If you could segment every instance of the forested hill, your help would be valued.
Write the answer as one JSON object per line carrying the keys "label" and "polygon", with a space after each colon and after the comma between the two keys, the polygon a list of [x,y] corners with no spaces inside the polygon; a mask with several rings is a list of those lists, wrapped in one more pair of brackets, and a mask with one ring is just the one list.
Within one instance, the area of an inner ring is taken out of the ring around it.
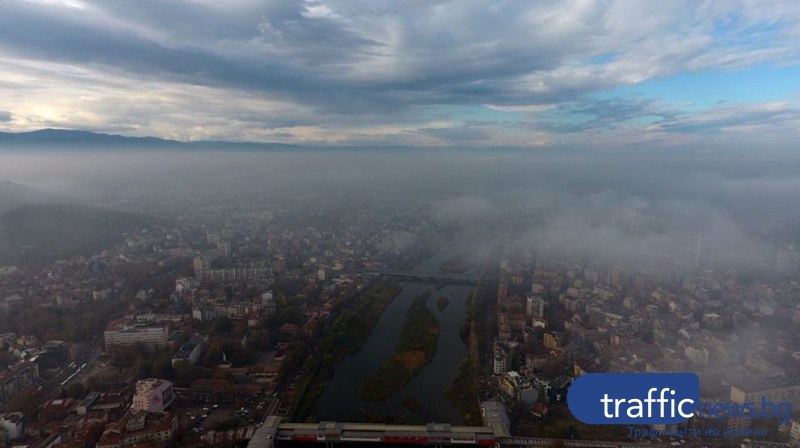
{"label": "forested hill", "polygon": [[5,180],[0,180],[0,214],[25,204],[37,204],[46,203],[61,202],[65,199],[56,195],[46,192],[21,184]]}
{"label": "forested hill", "polygon": [[152,222],[152,218],[140,215],[76,205],[45,204],[43,205],[23,205],[8,211],[0,215],[0,264],[18,263],[29,264],[41,264],[48,263],[60,258],[84,254],[88,255],[106,248],[122,240],[122,234]]}

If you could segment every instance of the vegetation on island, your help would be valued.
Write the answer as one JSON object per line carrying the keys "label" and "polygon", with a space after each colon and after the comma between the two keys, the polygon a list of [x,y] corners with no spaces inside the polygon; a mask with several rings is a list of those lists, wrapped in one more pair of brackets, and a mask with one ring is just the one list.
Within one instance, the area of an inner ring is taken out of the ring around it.
{"label": "vegetation on island", "polygon": [[449,303],[449,299],[446,297],[442,296],[437,299],[437,304],[436,304],[439,311],[442,311],[447,308],[447,307]]}
{"label": "vegetation on island", "polygon": [[380,366],[378,370],[366,380],[361,389],[361,396],[365,399],[371,401],[384,401],[402,389],[423,367],[429,363],[436,351],[440,329],[439,323],[434,314],[427,308],[426,303],[431,294],[429,290],[414,299],[409,310],[397,344],[392,356]]}

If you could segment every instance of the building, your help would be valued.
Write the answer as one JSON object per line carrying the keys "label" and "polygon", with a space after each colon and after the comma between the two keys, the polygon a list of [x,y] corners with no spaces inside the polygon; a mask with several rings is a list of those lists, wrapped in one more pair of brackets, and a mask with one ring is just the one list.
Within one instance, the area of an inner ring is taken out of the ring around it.
{"label": "building", "polygon": [[25,388],[35,383],[39,380],[39,370],[37,365],[32,363],[23,363],[4,375],[0,379],[0,403],[5,403]]}
{"label": "building", "polygon": [[548,399],[550,403],[554,403],[556,404],[561,403],[566,400],[568,388],[570,387],[573,381],[573,378],[566,376],[562,376],[557,378],[553,381],[550,389],[548,393]]}
{"label": "building", "polygon": [[233,301],[232,302],[213,304],[214,316],[219,317],[224,316],[233,319],[243,319],[252,314],[258,314],[262,308],[261,302]]}
{"label": "building", "polygon": [[268,268],[252,267],[235,267],[237,268],[217,269],[204,269],[195,271],[195,276],[198,281],[210,281],[231,283],[232,282],[241,282],[249,280],[256,280],[269,278],[272,274],[272,270]]}
{"label": "building", "polygon": [[604,328],[606,320],[605,311],[598,307],[592,306],[587,309],[587,318],[589,325],[593,328]]}
{"label": "building", "polygon": [[551,388],[550,381],[538,376],[532,375],[529,380],[534,388],[540,393],[540,395],[548,399],[549,399],[549,395]]}
{"label": "building", "polygon": [[800,383],[783,378],[772,378],[768,380],[753,381],[732,385],[730,392],[730,401],[741,404],[747,402],[761,403],[762,399],[767,402],[775,403],[777,407],[789,403],[792,409],[797,409],[800,405]]}
{"label": "building", "polygon": [[35,361],[40,369],[54,369],[67,364],[69,357],[69,353],[66,344],[62,341],[56,340],[52,340],[45,343],[40,353],[36,355]]}
{"label": "building", "polygon": [[96,445],[99,448],[125,448],[137,446],[148,446],[163,447],[170,446],[175,433],[178,428],[178,420],[174,415],[166,413],[137,412],[118,421],[108,425]]}
{"label": "building", "polygon": [[506,373],[500,377],[499,382],[500,389],[503,393],[511,402],[516,403],[523,402],[523,395],[528,391],[532,391],[533,388],[530,382],[524,377],[513,371]]}
{"label": "building", "polygon": [[86,415],[93,405],[98,402],[101,396],[100,392],[90,392],[78,405],[76,408],[77,415]]}
{"label": "building", "polygon": [[63,421],[72,411],[76,403],[74,399],[68,398],[64,399],[51,399],[46,401],[40,408],[38,414],[38,418],[40,422],[47,422],[56,420],[59,421]]}
{"label": "building", "polygon": [[532,317],[543,318],[544,316],[545,301],[541,296],[537,295],[532,295],[527,297],[526,304],[526,313],[528,317]]}
{"label": "building", "polygon": [[796,445],[800,442],[800,421],[793,419],[788,425],[788,430],[789,436],[793,444]]}
{"label": "building", "polygon": [[12,412],[8,413],[0,414],[0,427],[5,433],[7,440],[13,440],[21,438],[25,435],[25,429],[23,415],[21,412]]}
{"label": "building", "polygon": [[140,344],[148,349],[153,349],[166,346],[168,341],[169,335],[168,329],[163,326],[127,326],[117,321],[110,323],[108,328],[104,333],[104,338],[106,350],[111,350],[117,348],[136,345]]}
{"label": "building", "polygon": [[135,411],[158,412],[162,412],[173,402],[175,397],[172,383],[161,379],[151,378],[138,381],[136,385],[136,391],[133,397],[133,401],[131,409]]}
{"label": "building", "polygon": [[560,346],[558,335],[554,332],[546,332],[543,336],[543,346],[546,348],[551,350],[558,349]]}
{"label": "building", "polygon": [[176,280],[176,284],[175,288],[176,292],[192,291],[198,288],[198,283],[196,279],[191,277],[181,277]]}
{"label": "building", "polygon": [[205,256],[198,256],[193,259],[193,269],[196,275],[198,272],[210,269],[211,264],[209,258]]}
{"label": "building", "polygon": [[508,370],[508,354],[505,348],[501,345],[495,344],[494,348],[493,361],[493,375],[500,375],[504,373]]}
{"label": "building", "polygon": [[191,364],[195,364],[198,362],[204,351],[206,346],[205,340],[197,336],[193,336],[189,341],[182,345],[172,358],[171,363],[173,367],[182,362],[187,362]]}
{"label": "building", "polygon": [[593,360],[589,358],[583,357],[582,358],[576,359],[573,363],[573,376],[576,378],[581,376],[589,372],[597,371],[597,363]]}
{"label": "building", "polygon": [[216,310],[213,306],[201,305],[193,308],[192,311],[192,318],[196,320],[204,321],[208,321],[213,320],[216,316]]}
{"label": "building", "polygon": [[230,257],[231,253],[231,243],[226,241],[220,241],[218,242],[217,243],[217,251],[220,256],[226,257]]}

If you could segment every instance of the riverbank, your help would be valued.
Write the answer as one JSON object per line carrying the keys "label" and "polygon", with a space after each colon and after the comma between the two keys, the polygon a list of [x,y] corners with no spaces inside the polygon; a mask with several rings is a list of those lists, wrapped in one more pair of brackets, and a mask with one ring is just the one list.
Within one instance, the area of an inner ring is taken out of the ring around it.
{"label": "riverbank", "polygon": [[482,421],[478,401],[478,388],[476,384],[476,378],[473,367],[473,361],[468,354],[460,362],[452,384],[445,392],[445,397],[463,416],[468,425],[481,425]]}
{"label": "riverbank", "polygon": [[444,392],[445,397],[463,416],[468,425],[481,425],[482,421],[478,401],[479,392],[478,379],[480,374],[479,369],[478,336],[474,317],[478,312],[477,294],[470,294],[469,302],[466,308],[465,319],[461,329],[461,338],[470,348],[468,354],[461,359],[451,385]]}
{"label": "riverbank", "polygon": [[426,306],[427,301],[431,294],[429,290],[414,299],[408,311],[399,339],[392,356],[380,366],[378,370],[366,380],[361,389],[361,396],[366,400],[375,402],[384,401],[405,387],[414,376],[426,365],[431,361],[436,350],[440,329],[439,323],[436,317]]}
{"label": "riverbank", "polygon": [[302,393],[294,412],[294,418],[301,421],[307,418],[311,407],[324,390],[326,381],[332,376],[334,367],[338,363],[357,352],[371,334],[379,318],[386,308],[402,290],[396,279],[382,281],[356,297],[348,303],[344,303],[338,311],[338,316],[334,318],[322,333],[324,335],[318,343],[319,349],[316,354],[307,360],[305,365],[313,374]]}

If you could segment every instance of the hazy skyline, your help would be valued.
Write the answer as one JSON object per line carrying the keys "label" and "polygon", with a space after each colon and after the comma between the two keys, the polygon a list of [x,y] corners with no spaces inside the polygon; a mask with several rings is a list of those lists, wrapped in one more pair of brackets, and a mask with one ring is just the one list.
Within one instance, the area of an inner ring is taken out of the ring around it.
{"label": "hazy skyline", "polygon": [[0,131],[25,131],[50,127],[185,140],[229,140],[331,145],[358,145],[689,148],[788,149],[800,135],[798,40],[800,36],[800,4],[791,1],[647,2],[626,1],[460,2],[309,1],[287,2],[182,0],[174,2],[102,0],[5,0],[0,22]]}

